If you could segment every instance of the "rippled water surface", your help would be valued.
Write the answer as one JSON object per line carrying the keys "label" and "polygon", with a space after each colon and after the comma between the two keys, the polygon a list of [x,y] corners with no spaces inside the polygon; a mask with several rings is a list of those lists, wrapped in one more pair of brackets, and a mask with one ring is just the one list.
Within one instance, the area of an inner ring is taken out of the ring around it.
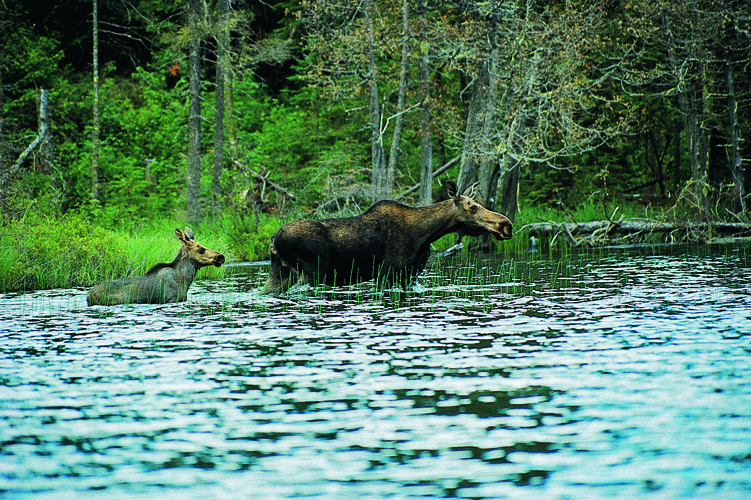
{"label": "rippled water surface", "polygon": [[371,284],[333,290],[297,290],[282,298],[264,298],[258,293],[266,268],[217,281],[193,284],[186,304],[161,306],[86,307],[84,289],[0,295],[0,495],[4,498],[71,499],[378,498],[466,498],[573,499],[611,497],[656,499],[671,498],[751,499],[751,264],[746,247],[672,248],[659,250],[608,250],[563,256],[477,257],[437,262],[422,279],[420,291],[376,293]]}

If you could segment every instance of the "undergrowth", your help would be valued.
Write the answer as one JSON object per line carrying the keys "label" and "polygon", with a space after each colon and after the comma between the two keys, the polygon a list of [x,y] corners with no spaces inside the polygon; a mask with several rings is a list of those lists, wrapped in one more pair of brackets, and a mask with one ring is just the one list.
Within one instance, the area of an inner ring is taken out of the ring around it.
{"label": "undergrowth", "polygon": [[[0,238],[5,250],[0,256],[0,292],[57,288],[88,287],[107,279],[144,274],[150,267],[159,262],[170,262],[177,253],[180,245],[175,236],[174,229],[185,225],[168,219],[152,221],[145,225],[130,228],[96,225],[80,214],[68,215],[58,219],[35,214],[20,220],[5,220],[0,227]],[[200,227],[194,228],[197,240],[207,247],[227,254],[229,247],[226,237],[217,229],[208,228],[204,230]],[[211,267],[199,271],[198,277],[214,278],[222,274],[222,269]]]}

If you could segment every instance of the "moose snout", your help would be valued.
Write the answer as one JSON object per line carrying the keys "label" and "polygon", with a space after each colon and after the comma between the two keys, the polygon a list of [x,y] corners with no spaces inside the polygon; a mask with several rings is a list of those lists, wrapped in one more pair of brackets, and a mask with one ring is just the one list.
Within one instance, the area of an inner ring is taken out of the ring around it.
{"label": "moose snout", "polygon": [[219,267],[224,264],[225,260],[225,258],[223,254],[218,254],[218,255],[214,257],[212,264],[217,267]]}
{"label": "moose snout", "polygon": [[512,238],[512,223],[506,219],[497,222],[495,226],[495,231],[492,231],[496,238],[500,240],[506,240]]}
{"label": "moose snout", "polygon": [[502,223],[500,227],[500,232],[501,234],[503,239],[511,239],[512,237],[512,224],[509,222],[505,223]]}

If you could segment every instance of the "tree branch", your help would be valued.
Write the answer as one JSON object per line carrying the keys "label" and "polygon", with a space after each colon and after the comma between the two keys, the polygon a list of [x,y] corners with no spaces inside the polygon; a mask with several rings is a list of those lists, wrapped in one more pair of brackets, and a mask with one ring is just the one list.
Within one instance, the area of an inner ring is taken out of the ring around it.
{"label": "tree branch", "polygon": [[282,195],[292,200],[292,201],[296,201],[297,199],[295,195],[287,190],[283,188],[279,185],[271,181],[265,176],[243,165],[237,161],[234,161],[234,163],[240,170],[249,175],[259,180],[273,189]]}
{"label": "tree branch", "polygon": [[[443,173],[458,162],[461,158],[461,155],[458,155],[447,163],[437,170],[433,171],[433,180],[439,175]],[[398,200],[403,198],[414,192],[418,191],[420,187],[420,184],[417,184],[403,192],[393,198],[394,200]]]}
{"label": "tree branch", "polygon": [[47,117],[48,97],[47,90],[43,89],[42,88],[40,98],[39,125],[39,130],[38,134],[34,140],[18,158],[13,168],[8,171],[2,178],[0,185],[0,189],[4,189],[9,179],[18,172],[28,157],[34,150],[38,148],[41,143],[44,139],[48,132],[47,127],[48,122]]}

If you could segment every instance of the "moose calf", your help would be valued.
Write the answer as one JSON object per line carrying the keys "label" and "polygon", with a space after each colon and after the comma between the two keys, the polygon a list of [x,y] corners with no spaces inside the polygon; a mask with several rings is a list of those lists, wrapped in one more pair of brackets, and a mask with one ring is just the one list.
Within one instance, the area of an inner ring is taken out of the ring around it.
{"label": "moose calf", "polygon": [[225,262],[225,258],[221,253],[208,249],[195,241],[192,228],[186,227],[184,231],[175,228],[176,237],[182,244],[172,263],[157,263],[145,275],[105,281],[93,287],[89,292],[87,298],[88,305],[114,305],[130,303],[160,304],[186,301],[188,290],[194,279],[198,269],[212,265],[219,267]]}
{"label": "moose calf", "polygon": [[263,293],[276,294],[286,291],[293,283],[291,279],[301,278],[315,284],[342,285],[376,278],[380,281],[388,281],[398,277],[404,287],[412,276],[423,270],[428,260],[431,243],[449,233],[475,236],[490,234],[501,240],[512,238],[512,222],[503,215],[484,208],[471,197],[473,186],[462,194],[458,194],[456,183],[449,181],[447,186],[450,199],[425,207],[411,207],[391,201],[380,201],[358,216],[345,218],[317,220],[296,220],[281,227],[270,239],[271,270]]}

